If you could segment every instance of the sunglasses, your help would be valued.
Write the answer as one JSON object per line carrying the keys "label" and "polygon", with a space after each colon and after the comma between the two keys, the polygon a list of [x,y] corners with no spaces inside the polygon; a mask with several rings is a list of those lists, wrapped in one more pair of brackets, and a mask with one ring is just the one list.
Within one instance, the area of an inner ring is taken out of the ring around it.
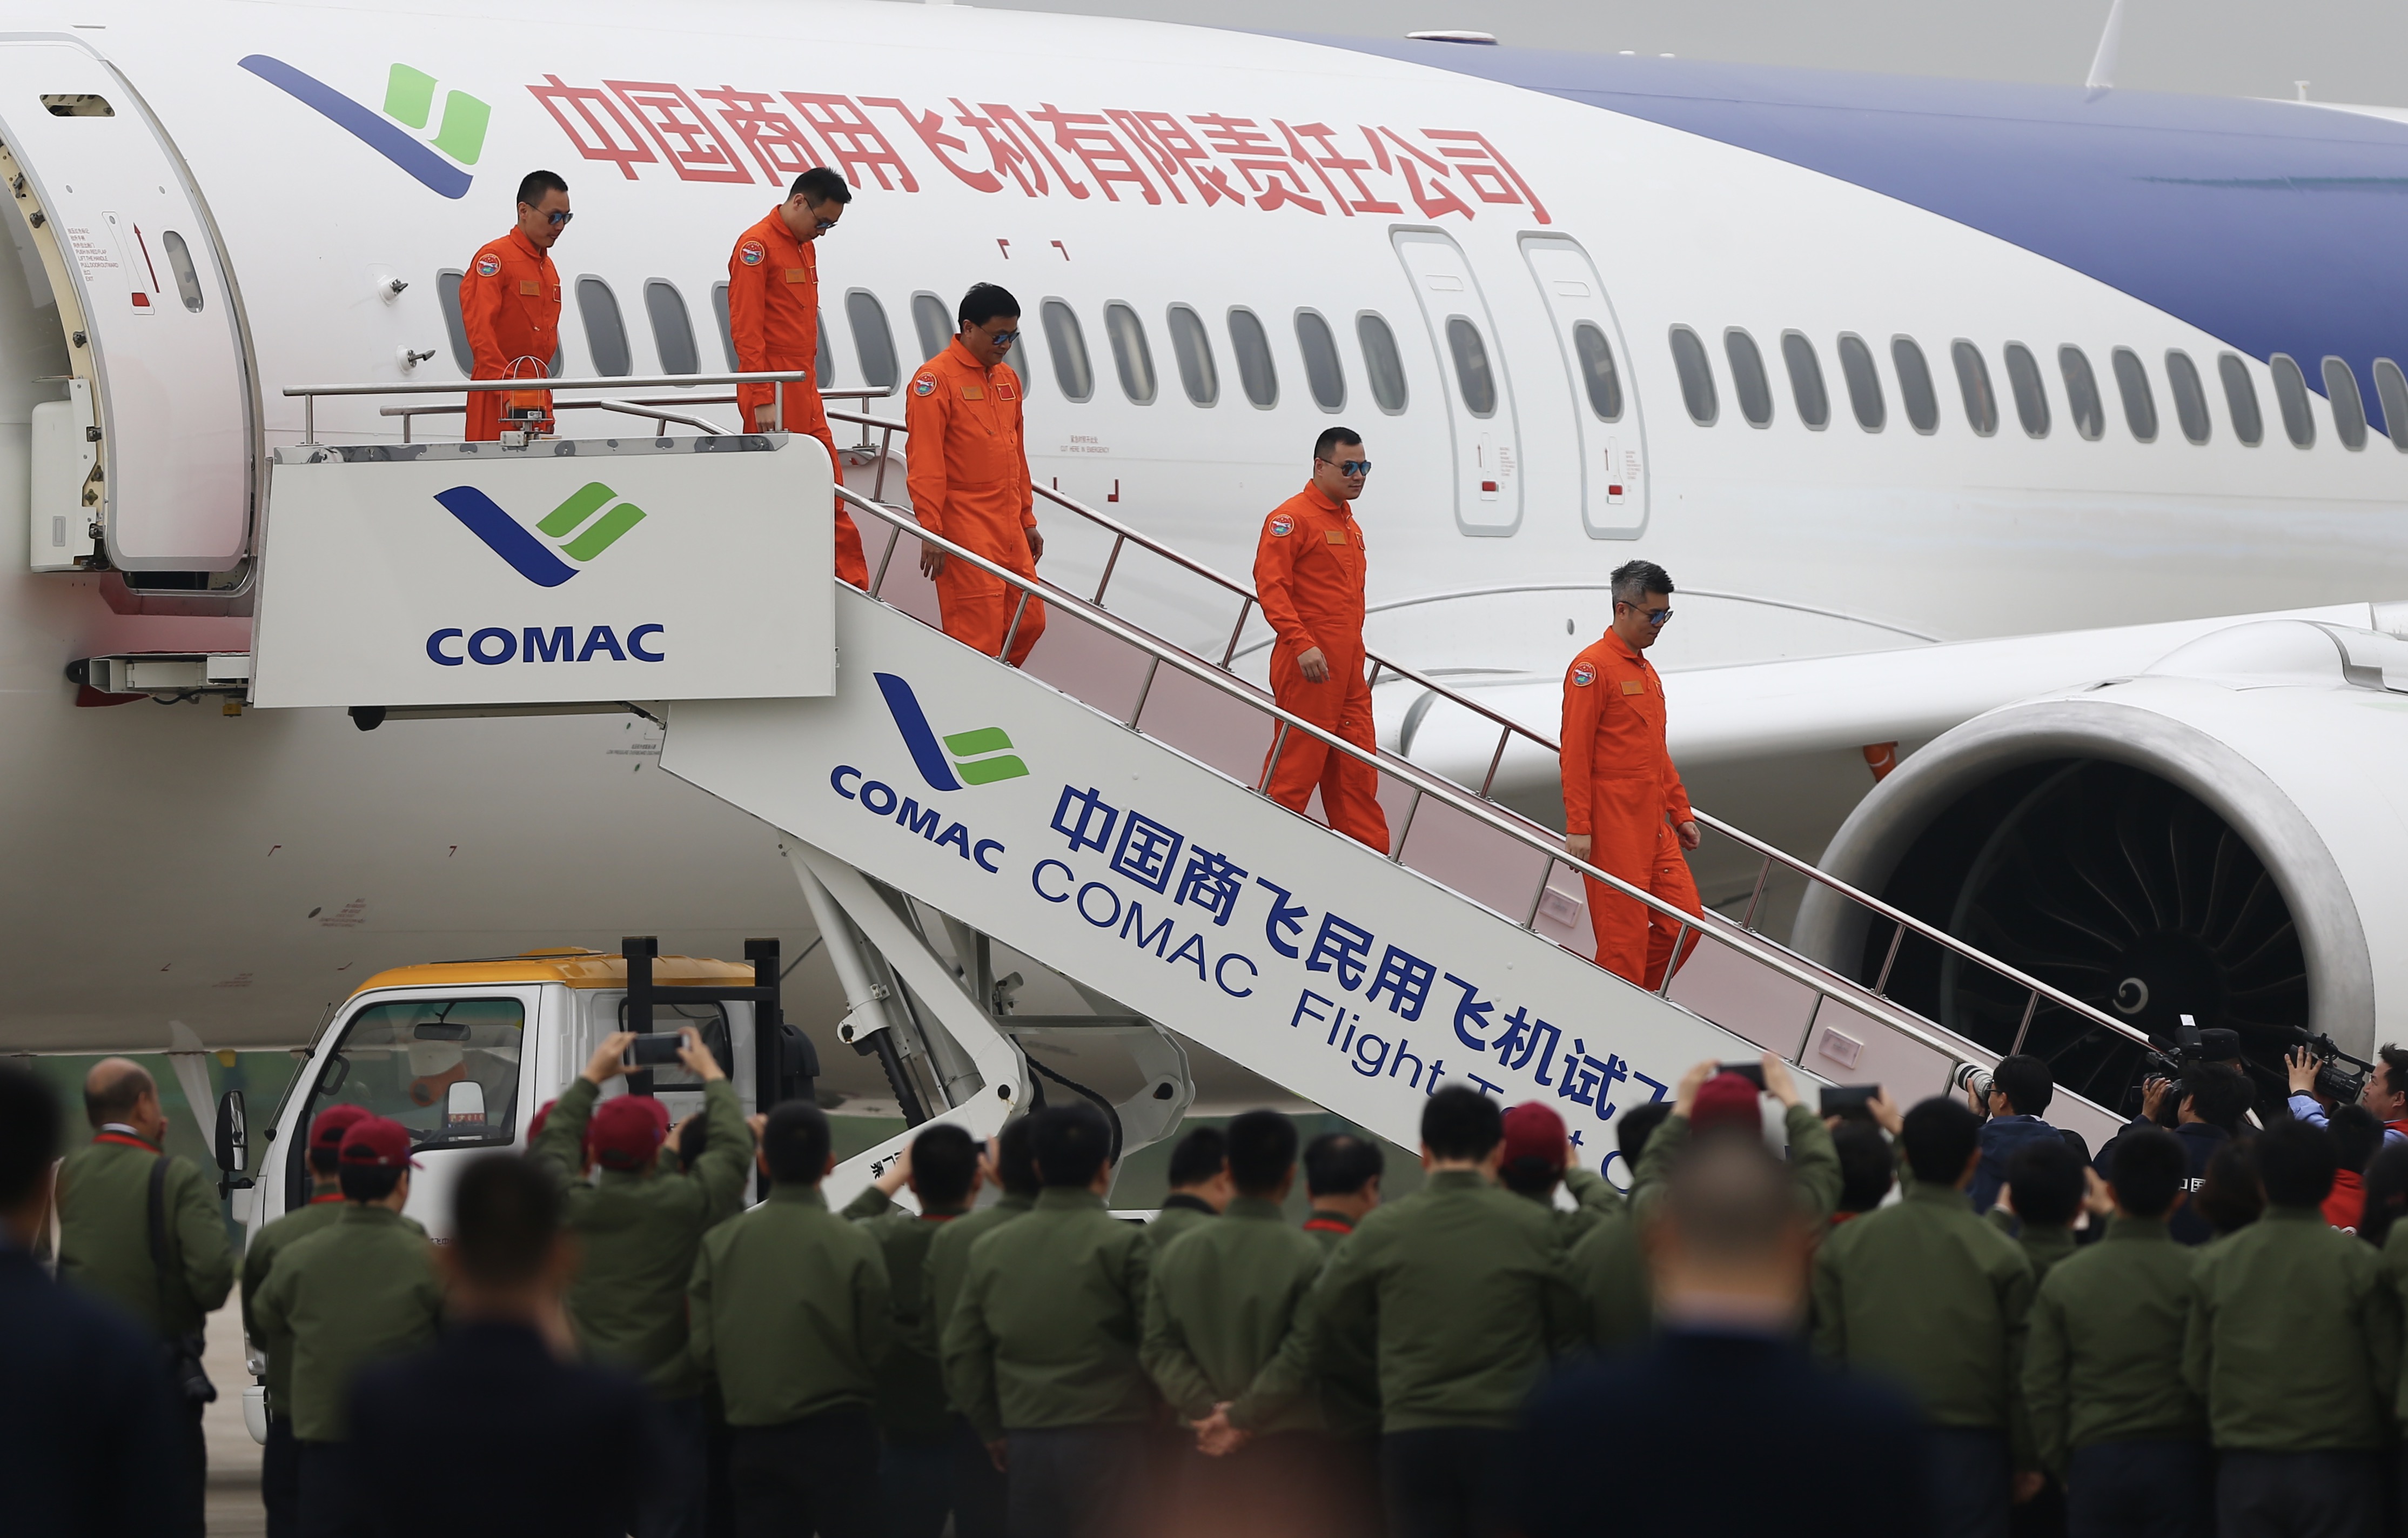
{"label": "sunglasses", "polygon": [[566,210],[552,211],[544,216],[547,223],[554,228],[565,226],[574,218],[573,212]]}
{"label": "sunglasses", "polygon": [[832,230],[837,227],[838,221],[826,219],[817,219],[815,222],[817,233],[824,234]]}
{"label": "sunglasses", "polygon": [[989,338],[992,344],[1001,348],[1008,348],[1015,343],[1023,336],[1019,330],[994,333]]}
{"label": "sunglasses", "polygon": [[1372,467],[1371,462],[1368,460],[1355,460],[1335,461],[1324,459],[1321,463],[1329,464],[1338,468],[1342,476],[1368,476]]}
{"label": "sunglasses", "polygon": [[1617,608],[1628,608],[1642,614],[1651,625],[1659,627],[1669,621],[1673,612],[1672,609],[1641,610],[1640,606],[1620,600],[1615,600]]}

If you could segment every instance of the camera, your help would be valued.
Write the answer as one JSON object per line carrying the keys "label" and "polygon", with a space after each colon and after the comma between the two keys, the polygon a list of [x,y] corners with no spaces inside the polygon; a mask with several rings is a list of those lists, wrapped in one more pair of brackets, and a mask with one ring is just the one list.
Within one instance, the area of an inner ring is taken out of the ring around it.
{"label": "camera", "polygon": [[2374,1065],[2342,1051],[2328,1034],[2310,1035],[2304,1028],[2294,1028],[2294,1043],[2310,1051],[2319,1062],[2314,1090],[2318,1097],[2339,1103],[2356,1103]]}
{"label": "camera", "polygon": [[1959,1091],[1971,1093],[1985,1103],[1995,1089],[1995,1079],[1991,1071],[1972,1063],[1959,1063],[1952,1075],[1952,1086]]}
{"label": "camera", "polygon": [[623,1063],[629,1068],[639,1069],[647,1067],[679,1064],[683,1039],[681,1033],[639,1034],[623,1056]]}
{"label": "camera", "polygon": [[1820,1092],[1820,1114],[1826,1117],[1840,1116],[1870,1121],[1870,1102],[1881,1091],[1878,1085],[1825,1085]]}

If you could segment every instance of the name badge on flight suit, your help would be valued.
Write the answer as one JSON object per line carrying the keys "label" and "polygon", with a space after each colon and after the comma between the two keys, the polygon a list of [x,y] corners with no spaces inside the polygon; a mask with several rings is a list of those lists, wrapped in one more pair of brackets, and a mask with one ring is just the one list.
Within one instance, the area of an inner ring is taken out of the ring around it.
{"label": "name badge on flight suit", "polygon": [[1349,542],[1345,531],[1333,529],[1326,531],[1325,537],[1327,543],[1343,546]]}
{"label": "name badge on flight suit", "polygon": [[809,280],[810,273],[804,268],[786,268],[785,273],[785,281],[791,283],[802,283]]}
{"label": "name badge on flight suit", "polygon": [[1644,685],[1641,681],[1634,680],[1626,680],[1621,683],[1622,693],[1627,696],[1636,696],[1644,693]]}
{"label": "name badge on flight suit", "polygon": [[541,285],[535,280],[522,280],[520,283],[520,292],[522,295],[532,296],[538,296],[541,292]]}
{"label": "name badge on flight suit", "polygon": [[985,398],[984,386],[975,384],[968,384],[961,387],[961,398],[968,400],[982,400]]}

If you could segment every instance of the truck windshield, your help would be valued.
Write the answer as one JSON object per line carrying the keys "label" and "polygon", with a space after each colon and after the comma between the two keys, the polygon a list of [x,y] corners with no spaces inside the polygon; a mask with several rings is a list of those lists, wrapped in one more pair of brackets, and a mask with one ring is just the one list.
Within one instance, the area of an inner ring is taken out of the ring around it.
{"label": "truck windshield", "polygon": [[300,1126],[332,1105],[350,1102],[408,1128],[415,1146],[464,1147],[507,1145],[513,1141],[525,1017],[523,1004],[513,998],[399,1001],[371,1005],[354,1016],[321,1074]]}

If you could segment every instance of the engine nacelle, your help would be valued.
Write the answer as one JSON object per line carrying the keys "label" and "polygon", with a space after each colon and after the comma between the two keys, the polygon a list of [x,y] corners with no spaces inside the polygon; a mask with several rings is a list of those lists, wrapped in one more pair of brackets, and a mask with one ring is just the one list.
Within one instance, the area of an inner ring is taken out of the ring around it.
{"label": "engine nacelle", "polygon": [[[2408,823],[2403,823],[2401,766],[2408,761],[2408,642],[2376,632],[2281,619],[2237,625],[2181,647],[2143,673],[1999,708],[1945,733],[1908,759],[1856,807],[1826,851],[1825,869],[2171,1044],[2180,1015],[2241,1031],[2245,1055],[2266,1078],[2301,1026],[2361,1057],[2399,1032],[2408,1007],[2408,947],[2387,942],[2408,919]],[[2025,995],[1910,938],[1892,965],[1888,992],[1958,1031],[2005,1050],[2022,1023]],[[2114,1106],[2141,1065],[2141,1049],[2057,1010],[2035,1016],[2027,1046],[2053,1058],[2060,1084]],[[1803,903],[1794,939],[1800,950],[1856,976],[1873,978],[1887,956],[1894,928],[1818,890]]]}

